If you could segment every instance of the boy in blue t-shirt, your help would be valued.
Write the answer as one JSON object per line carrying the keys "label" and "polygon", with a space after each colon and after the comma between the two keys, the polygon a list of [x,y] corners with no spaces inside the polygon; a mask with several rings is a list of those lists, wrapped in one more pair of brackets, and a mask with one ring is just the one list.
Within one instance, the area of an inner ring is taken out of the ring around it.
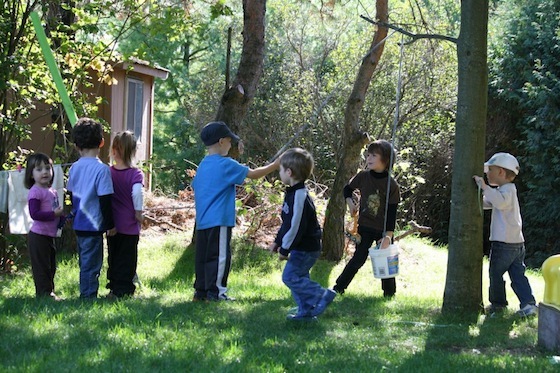
{"label": "boy in blue t-shirt", "polygon": [[114,227],[111,202],[113,191],[112,181],[109,167],[98,158],[100,149],[104,144],[102,125],[91,118],[81,118],[76,124],[72,133],[74,142],[81,157],[70,167],[67,190],[71,193],[74,217],[73,225],[77,238],[80,272],[80,298],[96,298],[98,293],[100,272],[103,260],[103,233],[107,232],[108,236],[114,235],[116,231]]}
{"label": "boy in blue t-shirt", "polygon": [[201,131],[201,139],[206,146],[208,154],[201,162],[192,183],[194,192],[196,215],[196,248],[194,294],[193,301],[206,300],[214,301],[223,300],[235,300],[227,295],[227,281],[231,265],[231,256],[230,243],[236,215],[235,209],[236,185],[242,184],[246,178],[255,179],[261,178],[278,169],[279,165],[279,157],[274,163],[254,169],[248,167],[227,156],[233,141],[240,142],[239,137],[233,133],[225,123],[220,121],[208,123]]}

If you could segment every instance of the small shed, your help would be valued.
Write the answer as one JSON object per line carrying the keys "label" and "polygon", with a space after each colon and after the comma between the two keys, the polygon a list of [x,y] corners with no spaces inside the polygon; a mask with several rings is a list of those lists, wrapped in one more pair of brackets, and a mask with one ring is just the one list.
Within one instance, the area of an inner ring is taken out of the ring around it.
{"label": "small shed", "polygon": [[[152,66],[147,62],[135,59],[125,62],[116,63],[113,67],[112,78],[113,83],[109,85],[94,79],[95,83],[91,90],[104,99],[96,116],[110,124],[111,132],[105,134],[105,145],[100,154],[100,159],[109,164],[109,148],[113,135],[119,131],[130,130],[135,134],[138,142],[136,157],[137,162],[144,163],[152,157],[152,148],[155,78],[164,79],[168,78],[169,70],[156,66]],[[36,111],[30,115],[31,131],[31,140],[22,141],[21,147],[51,155],[55,140],[52,131],[44,131],[45,127],[52,122],[52,107],[38,102]],[[146,171],[145,188],[151,189],[151,168]]]}

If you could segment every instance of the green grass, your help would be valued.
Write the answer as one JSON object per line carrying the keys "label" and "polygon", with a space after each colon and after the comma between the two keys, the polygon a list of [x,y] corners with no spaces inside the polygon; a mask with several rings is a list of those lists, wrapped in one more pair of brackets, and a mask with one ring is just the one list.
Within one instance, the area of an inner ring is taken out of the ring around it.
{"label": "green grass", "polygon": [[[220,372],[375,372],[384,370],[410,372],[558,371],[559,367],[552,362],[550,353],[537,348],[537,319],[520,320],[513,315],[518,306],[514,294],[509,290],[510,307],[503,317],[489,318],[482,316],[470,323],[459,317],[445,317],[440,314],[447,258],[445,249],[434,247],[419,239],[405,240],[401,245],[397,297],[392,300],[383,300],[380,281],[373,278],[369,259],[344,296],[338,297],[317,322],[304,324],[285,321],[285,314],[294,304],[288,290],[281,282],[282,264],[262,249],[246,246],[236,240],[232,274],[229,281],[230,293],[238,302],[192,303],[193,251],[187,248],[190,235],[170,235],[164,238],[145,237],[141,239],[138,272],[143,284],[134,298],[112,303],[102,298],[94,302],[78,300],[78,266],[76,256],[60,258],[56,279],[57,291],[66,301],[36,300],[29,268],[23,267],[14,275],[0,277],[0,346],[2,353],[0,372],[87,372],[91,371],[114,372],[191,371]],[[344,263],[334,264],[320,261],[313,270],[312,277],[324,285],[332,286]],[[542,299],[544,285],[540,273],[528,272],[537,301]],[[100,296],[105,296],[105,273],[101,274]],[[487,272],[482,275],[487,289]]]}

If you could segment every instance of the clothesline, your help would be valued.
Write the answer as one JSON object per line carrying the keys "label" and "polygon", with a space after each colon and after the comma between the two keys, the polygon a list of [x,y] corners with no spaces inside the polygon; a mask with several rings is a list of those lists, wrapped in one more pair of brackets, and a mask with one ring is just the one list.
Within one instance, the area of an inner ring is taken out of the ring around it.
{"label": "clothesline", "polygon": [[[0,170],[0,172],[7,172],[16,171],[20,171],[25,168],[26,167],[24,167],[20,165],[20,167],[15,169],[4,170]],[[74,163],[65,163],[63,164],[53,164],[53,166],[57,166],[58,165],[62,167],[67,167],[72,165]]]}

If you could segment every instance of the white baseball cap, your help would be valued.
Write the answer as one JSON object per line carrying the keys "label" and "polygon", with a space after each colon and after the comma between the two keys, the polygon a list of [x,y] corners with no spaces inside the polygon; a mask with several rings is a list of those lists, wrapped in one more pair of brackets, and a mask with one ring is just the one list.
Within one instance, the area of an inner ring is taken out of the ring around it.
{"label": "white baseball cap", "polygon": [[488,172],[488,166],[498,166],[512,171],[517,175],[519,174],[520,168],[519,164],[516,158],[512,154],[500,152],[493,155],[488,161],[484,163],[484,173]]}

